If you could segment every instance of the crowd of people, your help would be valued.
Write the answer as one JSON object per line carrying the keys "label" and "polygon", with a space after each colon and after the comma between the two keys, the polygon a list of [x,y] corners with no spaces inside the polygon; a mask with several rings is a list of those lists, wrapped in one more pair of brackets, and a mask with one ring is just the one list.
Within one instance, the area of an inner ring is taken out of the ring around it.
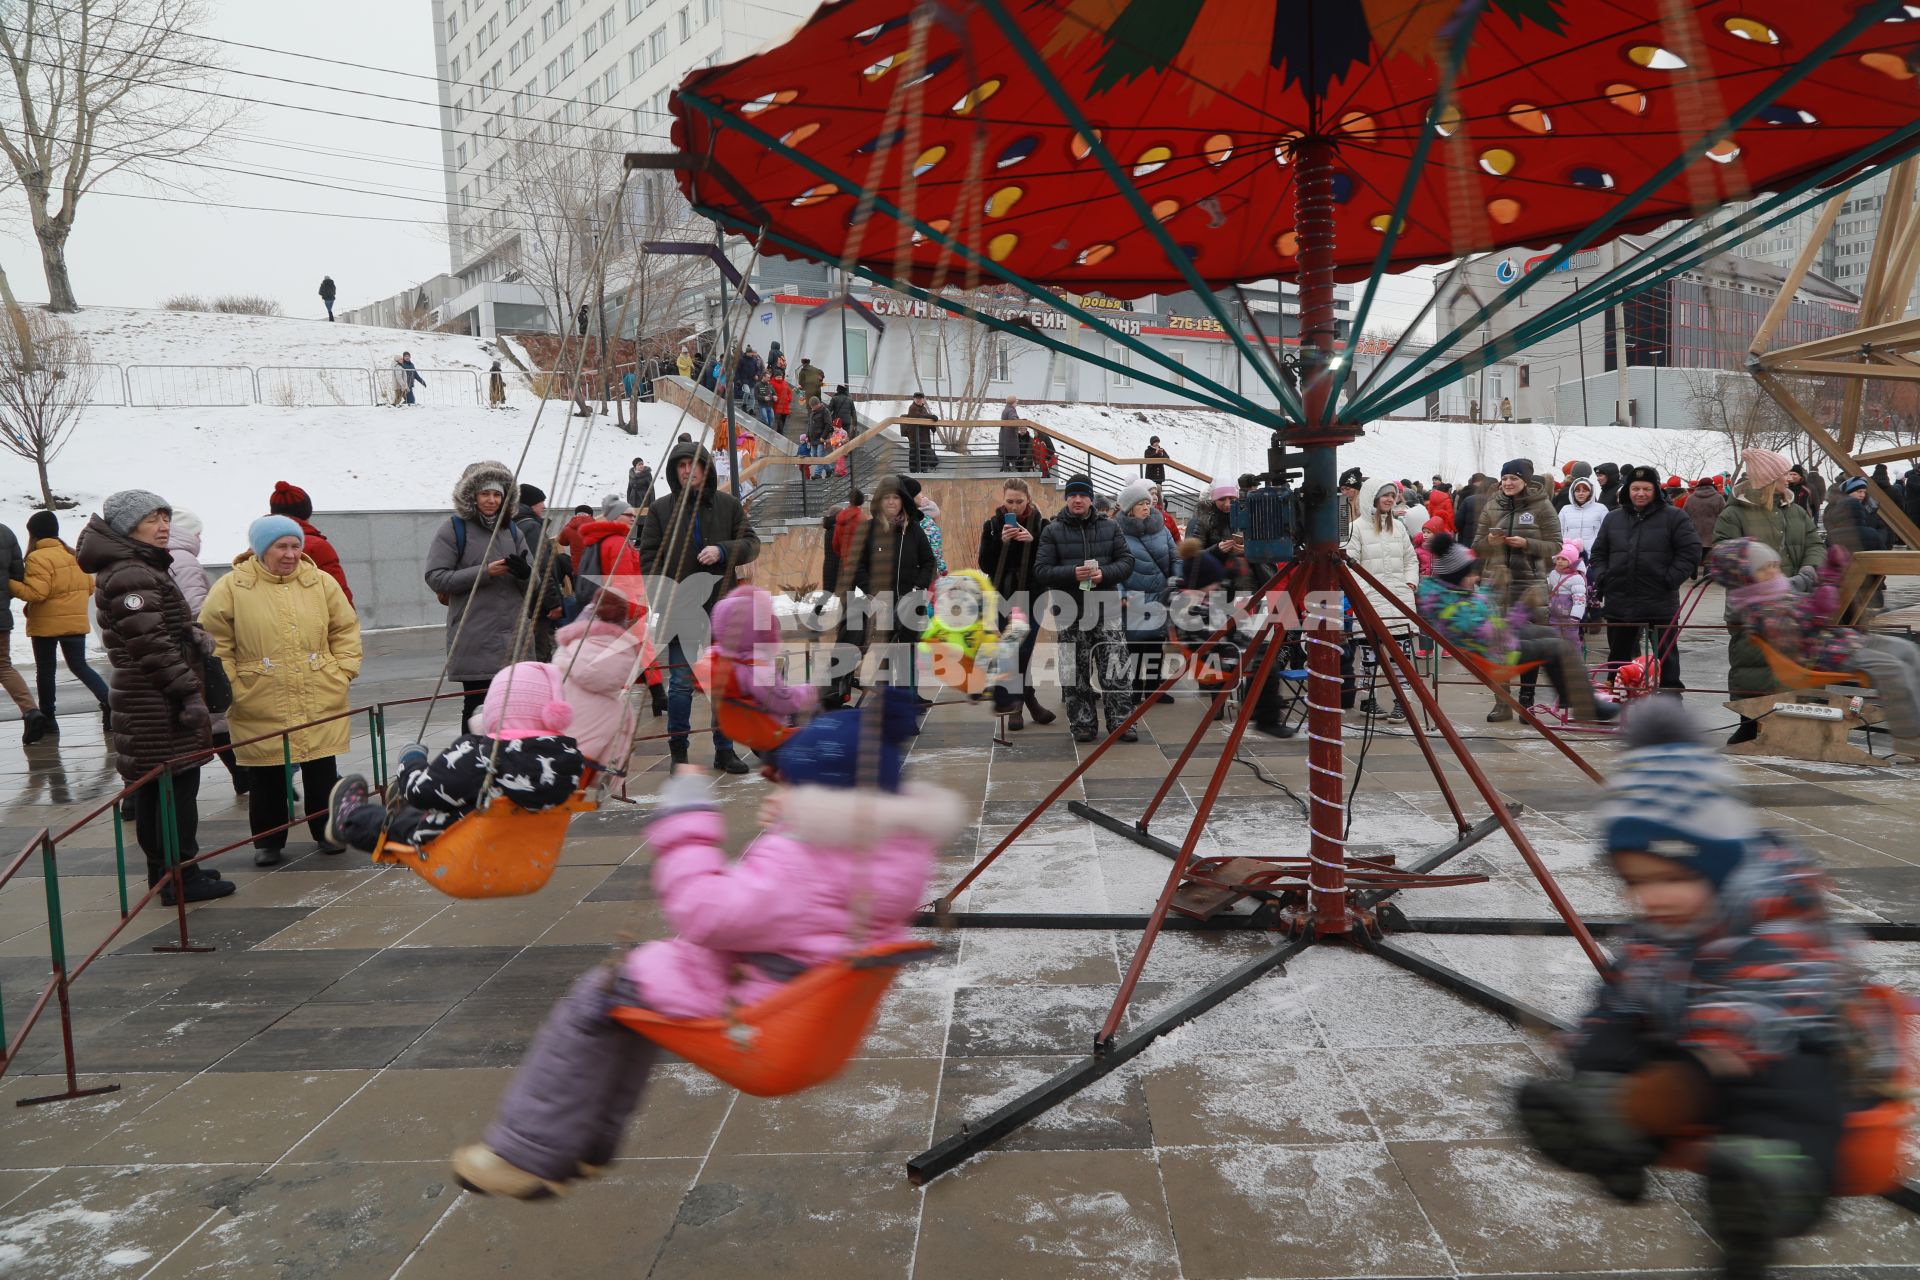
{"label": "crowd of people", "polygon": [[[1471,654],[1521,667],[1516,699],[1530,707],[1541,673],[1602,718],[1612,714],[1605,702],[1592,704],[1586,661],[1590,638],[1601,636],[1601,665],[1612,673],[1648,657],[1660,688],[1676,693],[1685,690],[1679,634],[1681,598],[1691,582],[1710,573],[1710,550],[1736,541],[1758,545],[1779,556],[1782,577],[1804,595],[1840,572],[1846,555],[1895,545],[1872,488],[1911,514],[1920,514],[1920,474],[1893,479],[1882,464],[1869,481],[1852,475],[1829,487],[1817,471],[1769,450],[1748,449],[1738,471],[1685,479],[1642,464],[1569,462],[1555,475],[1538,472],[1529,458],[1512,459],[1494,477],[1478,472],[1456,486],[1437,476],[1426,485],[1404,478],[1374,486],[1354,467],[1339,479],[1350,555],[1383,582],[1404,587]],[[1771,693],[1778,686],[1734,595],[1729,597],[1729,687],[1736,698]],[[1490,721],[1510,719],[1513,709],[1502,699],[1488,712]],[[1731,741],[1751,740],[1758,728],[1746,719]],[[1722,575],[1717,579],[1734,591],[1748,585]]]}

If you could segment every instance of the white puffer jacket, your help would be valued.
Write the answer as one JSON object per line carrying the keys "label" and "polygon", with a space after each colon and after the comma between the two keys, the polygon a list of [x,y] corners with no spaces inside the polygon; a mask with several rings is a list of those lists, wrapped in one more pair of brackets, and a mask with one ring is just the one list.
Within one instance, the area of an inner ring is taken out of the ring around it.
{"label": "white puffer jacket", "polygon": [[[1346,551],[1359,565],[1402,598],[1403,603],[1411,608],[1419,576],[1419,562],[1413,545],[1397,518],[1389,520],[1385,531],[1378,529],[1371,515],[1362,515],[1352,524]],[[1410,630],[1412,626],[1405,613],[1369,587],[1364,593],[1390,630]]]}
{"label": "white puffer jacket", "polygon": [[1575,482],[1576,487],[1584,485],[1590,490],[1587,502],[1570,501],[1560,512],[1560,527],[1563,540],[1578,541],[1584,554],[1590,555],[1608,510],[1592,494],[1591,482],[1583,479]]}

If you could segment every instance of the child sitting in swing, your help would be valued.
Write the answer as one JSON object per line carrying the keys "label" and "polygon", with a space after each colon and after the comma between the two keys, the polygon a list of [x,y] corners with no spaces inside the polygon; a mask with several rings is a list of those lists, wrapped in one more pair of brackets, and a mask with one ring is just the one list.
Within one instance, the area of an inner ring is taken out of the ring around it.
{"label": "child sitting in swing", "polygon": [[1732,539],[1714,546],[1708,560],[1710,578],[1727,589],[1726,617],[1795,663],[1818,670],[1864,672],[1876,688],[1888,731],[1910,755],[1920,746],[1911,741],[1920,737],[1920,647],[1904,638],[1833,626],[1838,609],[1838,583],[1851,559],[1844,548],[1832,546],[1810,593],[1802,594],[1783,573],[1779,554],[1766,544],[1750,539]]}
{"label": "child sitting in swing", "polygon": [[1488,662],[1509,665],[1541,663],[1561,705],[1580,718],[1610,721],[1620,714],[1619,704],[1596,699],[1574,648],[1550,627],[1527,624],[1510,624],[1490,587],[1481,586],[1481,565],[1466,546],[1445,533],[1436,535],[1429,544],[1434,555],[1431,572],[1419,582],[1416,599],[1420,613],[1457,648]]}
{"label": "child sitting in swing", "polygon": [[503,669],[491,679],[485,701],[469,720],[469,731],[434,759],[419,742],[403,748],[388,794],[404,801],[394,808],[372,793],[364,775],[348,775],[335,784],[328,801],[328,841],[371,853],[384,831],[391,842],[420,846],[430,841],[462,817],[482,809],[490,798],[506,798],[524,810],[536,812],[563,805],[579,787],[586,761],[574,739],[566,734],[574,715],[564,697],[560,672],[549,663],[519,662]]}
{"label": "child sitting in swing", "polygon": [[[718,681],[720,688],[708,690],[714,696],[735,701],[784,721],[810,712],[819,704],[819,691],[811,685],[789,683],[777,664],[782,635],[772,596],[761,588],[741,583],[714,605],[711,618],[711,649],[704,664],[709,674],[701,679]],[[724,681],[714,674],[714,657],[726,659]]]}
{"label": "child sitting in swing", "polygon": [[916,730],[917,709],[908,690],[886,690],[875,743],[866,710],[850,709],[817,716],[772,755],[775,788],[761,808],[761,833],[734,862],[724,851],[725,825],[704,770],[684,766],[663,784],[645,836],[654,854],[653,883],[663,915],[678,936],[643,944],[581,976],[549,1014],[511,1082],[482,1143],[460,1147],[451,1160],[456,1179],[468,1190],[529,1200],[557,1194],[612,1160],[661,1050],[609,1017],[617,1006],[639,1006],[673,1018],[707,1018],[762,999],[810,968],[833,962],[853,949],[905,940],[940,849],[964,828],[969,818],[958,795],[930,785],[902,783],[904,745]]}
{"label": "child sitting in swing", "polygon": [[1615,972],[1567,1045],[1570,1079],[1532,1079],[1517,1094],[1521,1122],[1537,1149],[1557,1165],[1597,1178],[1606,1192],[1630,1204],[1639,1201],[1664,1142],[1710,1129],[1704,1167],[1713,1232],[1725,1250],[1729,1277],[1762,1276],[1777,1239],[1801,1234],[1817,1223],[1833,1187],[1846,1112],[1878,1103],[1892,1085],[1900,1051],[1891,1009],[1866,995],[1849,940],[1827,912],[1825,876],[1803,851],[1755,823],[1754,814],[1732,795],[1732,773],[1704,743],[1677,699],[1655,696],[1635,710],[1599,816],[1606,847],[1637,922],[1619,950]]}

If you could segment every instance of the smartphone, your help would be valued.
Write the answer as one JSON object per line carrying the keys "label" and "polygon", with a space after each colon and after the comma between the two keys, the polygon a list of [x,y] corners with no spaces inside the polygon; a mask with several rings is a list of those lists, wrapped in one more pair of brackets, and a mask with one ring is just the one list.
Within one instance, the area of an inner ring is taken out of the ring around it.
{"label": "smartphone", "polygon": [[1012,525],[1017,523],[1017,519],[1013,513],[1009,512],[1001,512],[1001,520],[1004,525]]}

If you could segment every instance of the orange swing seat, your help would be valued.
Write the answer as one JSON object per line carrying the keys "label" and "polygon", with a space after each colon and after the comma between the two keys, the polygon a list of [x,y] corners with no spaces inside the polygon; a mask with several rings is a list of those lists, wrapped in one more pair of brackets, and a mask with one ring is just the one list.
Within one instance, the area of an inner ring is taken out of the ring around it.
{"label": "orange swing seat", "polygon": [[688,1019],[668,1017],[649,1010],[623,1006],[611,1011],[616,1021],[740,1091],[757,1096],[782,1096],[817,1085],[837,1075],[861,1044],[900,966],[934,952],[931,942],[909,941],[866,948],[805,972],[765,998],[718,1017]]}
{"label": "orange swing seat", "polygon": [[[1863,998],[1887,1005],[1897,1039],[1900,1067],[1891,1083],[1891,1095],[1875,1105],[1848,1113],[1836,1158],[1834,1196],[1883,1196],[1903,1185],[1910,1167],[1906,1144],[1915,1122],[1915,1065],[1902,994],[1881,984],[1864,987]],[[1700,1172],[1705,1165],[1706,1141],[1713,1133],[1704,1127],[1669,1143],[1657,1163],[1662,1167]]]}
{"label": "orange swing seat", "polygon": [[735,661],[708,650],[695,662],[694,674],[712,702],[718,727],[728,738],[761,755],[773,752],[798,730],[783,718],[763,710],[747,699]]}
{"label": "orange swing seat", "polygon": [[1510,664],[1495,663],[1488,659],[1464,651],[1458,655],[1462,664],[1479,673],[1482,678],[1495,684],[1504,685],[1512,683],[1527,672],[1544,666],[1544,659]]}
{"label": "orange swing seat", "polygon": [[551,809],[531,813],[504,799],[497,799],[484,809],[463,816],[422,847],[381,838],[371,855],[374,862],[404,866],[441,893],[467,900],[531,895],[544,887],[555,870],[573,814],[595,811],[599,806],[582,790],[565,803]]}
{"label": "orange swing seat", "polygon": [[1870,687],[1872,682],[1865,674],[1856,672],[1821,671],[1803,666],[1779,651],[1755,634],[1750,637],[1764,658],[1773,677],[1783,688],[1801,690],[1840,684],[1849,684]]}

